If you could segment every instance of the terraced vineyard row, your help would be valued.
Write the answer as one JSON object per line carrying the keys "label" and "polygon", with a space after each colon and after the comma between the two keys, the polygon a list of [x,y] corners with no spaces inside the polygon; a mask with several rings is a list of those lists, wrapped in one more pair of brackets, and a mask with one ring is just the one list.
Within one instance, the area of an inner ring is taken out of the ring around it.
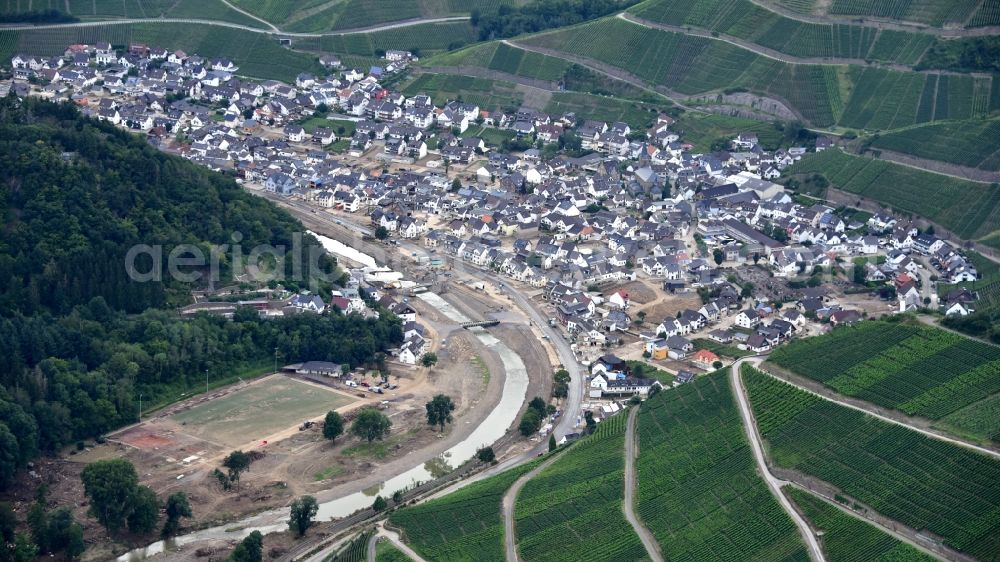
{"label": "terraced vineyard row", "polygon": [[[811,123],[820,126],[838,124],[848,127],[876,130],[905,127],[919,122],[947,119],[967,119],[994,106],[998,95],[992,81],[986,78],[893,71],[874,67],[788,64],[765,57],[723,41],[657,30],[612,17],[587,24],[523,39],[518,42],[592,59],[687,95],[741,87],[784,101]],[[905,53],[908,60],[914,60],[915,45],[923,41],[887,34],[878,50]],[[687,16],[712,23],[722,15],[700,12]],[[641,4],[637,9],[650,9],[661,4]],[[694,6],[702,11],[702,3]]]}
{"label": "terraced vineyard row", "polygon": [[1000,170],[1000,147],[983,139],[1000,139],[1000,119],[967,121],[933,124],[894,133],[884,134],[875,139],[871,146],[926,158],[944,161],[964,166],[981,168],[988,170]]}
{"label": "terraced vineyard row", "polygon": [[476,103],[482,108],[489,110],[500,108],[516,111],[523,99],[523,94],[517,91],[515,83],[463,76],[422,74],[402,88],[404,95],[411,96],[422,93],[433,95],[435,103],[442,105],[448,101],[460,98],[469,103]]}
{"label": "terraced vineyard row", "polygon": [[815,529],[822,532],[822,546],[828,562],[867,562],[873,560],[884,561],[932,562],[937,559],[909,545],[898,540],[874,526],[847,514],[818,497],[794,487],[787,487],[786,491],[794,503],[799,507]]}
{"label": "terraced vineyard row", "polygon": [[346,0],[333,4],[309,17],[296,21],[285,26],[285,31],[302,32],[319,32],[335,30],[364,28],[390,22],[419,18],[423,15],[419,1],[401,2],[394,0]]}
{"label": "terraced vineyard row", "polygon": [[537,466],[543,460],[539,459],[467,486],[443,497],[395,511],[389,518],[389,523],[394,527],[401,529],[407,543],[426,559],[445,562],[478,560],[501,562],[505,560],[503,539],[504,535],[501,502],[503,495],[517,479]]}
{"label": "terraced vineyard row", "polygon": [[810,23],[787,18],[747,0],[655,0],[642,3],[630,9],[637,17],[674,26],[692,26],[731,36],[796,57],[869,59],[904,64],[915,64],[933,41],[932,35],[900,31],[880,31],[874,27],[855,25]]}
{"label": "terraced vineyard row", "polygon": [[791,174],[819,174],[825,176],[834,187],[873,199],[900,211],[916,214],[937,222],[965,239],[974,239],[991,233],[1000,222],[1000,186],[973,182],[911,168],[885,161],[850,155],[838,150],[829,150],[804,158],[787,171]]}
{"label": "terraced vineyard row", "polygon": [[834,0],[828,9],[830,14],[869,16],[909,21],[923,23],[934,26],[940,26],[946,23],[963,23],[976,8],[979,3],[975,0],[957,0],[950,2],[944,2],[940,0]]}
{"label": "terraced vineyard row", "polygon": [[325,2],[327,0],[299,0],[295,2],[290,2],[286,0],[229,0],[235,5],[246,11],[274,24],[279,24],[289,19],[294,13],[308,10]]}
{"label": "terraced vineyard row", "polygon": [[637,510],[640,517],[655,536],[667,560],[809,560],[793,523],[758,475],[732,394],[726,369],[670,391],[664,392],[643,404],[638,423],[640,443],[637,465]]}
{"label": "terraced vineyard row", "polygon": [[763,57],[724,42],[651,29],[616,18],[611,18],[553,33],[526,38],[522,42],[587,57],[625,70],[653,83],[665,85],[684,94],[693,94],[730,87],[744,87],[790,101],[811,123],[832,124],[835,120],[832,108],[837,102],[829,97],[839,90],[828,88],[828,82],[835,79],[835,68],[805,65],[789,65]]}
{"label": "terraced vineyard row", "polygon": [[33,10],[51,8],[67,12],[83,20],[126,18],[155,18],[164,17],[215,20],[264,29],[264,24],[233,9],[221,2],[205,2],[198,0],[72,0],[48,3],[36,0],[32,5]]}
{"label": "terraced vineyard row", "polygon": [[645,549],[622,513],[624,486],[624,439],[626,414],[619,414],[600,424],[594,436],[576,444],[557,461],[530,480],[520,492],[515,508],[515,522],[519,552],[525,561],[631,561],[648,559]]}
{"label": "terraced vineyard row", "polygon": [[[797,341],[772,353],[770,361],[797,374],[820,381],[841,394],[860,398],[878,405],[899,410],[905,413],[937,420],[1000,392],[1000,348],[927,326],[913,326],[871,321],[838,330],[824,336]],[[999,421],[993,430],[980,437],[988,438],[1000,427]]]}
{"label": "terraced vineyard row", "polygon": [[879,513],[932,536],[938,536],[950,547],[983,560],[1000,560],[1000,461],[874,418],[808,394],[747,366],[743,375],[762,436],[767,442],[772,462],[781,467],[795,470],[827,482]]}
{"label": "terraced vineyard row", "polygon": [[438,51],[443,51],[456,44],[463,44],[475,40],[475,32],[467,22],[445,22],[409,26],[368,33],[354,33],[346,35],[336,35],[296,40],[294,47],[299,50],[330,52],[345,55],[375,56],[377,51],[384,51],[392,49],[405,50],[418,50],[423,57]]}

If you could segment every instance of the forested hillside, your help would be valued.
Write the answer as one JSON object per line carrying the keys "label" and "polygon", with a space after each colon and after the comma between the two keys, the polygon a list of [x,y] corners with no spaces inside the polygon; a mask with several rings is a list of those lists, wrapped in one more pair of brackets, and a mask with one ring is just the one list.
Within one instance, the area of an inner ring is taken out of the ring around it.
{"label": "forested hillside", "polygon": [[[133,244],[163,244],[165,257],[176,244],[231,244],[233,232],[240,232],[244,249],[263,244],[292,246],[292,235],[303,227],[285,212],[242,191],[232,180],[151,148],[133,135],[82,117],[72,107],[10,98],[0,100],[0,204],[3,210],[0,243],[0,357],[0,488],[11,483],[14,469],[38,454],[137,420],[139,393],[147,406],[173,398],[209,377],[217,379],[270,366],[276,351],[283,361],[325,360],[357,364],[377,360],[379,352],[402,339],[399,321],[386,312],[378,322],[358,317],[303,315],[264,321],[253,311],[239,311],[234,321],[205,317],[183,320],[167,306],[183,301],[193,286],[175,281],[136,283],[125,272],[125,254]],[[331,273],[336,265],[327,258],[321,267]],[[230,273],[223,261],[223,280]],[[317,244],[307,236],[305,246]]]}

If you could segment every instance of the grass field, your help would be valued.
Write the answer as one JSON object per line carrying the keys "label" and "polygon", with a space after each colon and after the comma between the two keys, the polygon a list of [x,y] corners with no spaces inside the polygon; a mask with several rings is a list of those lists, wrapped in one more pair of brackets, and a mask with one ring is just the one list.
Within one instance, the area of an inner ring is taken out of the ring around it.
{"label": "grass field", "polygon": [[981,560],[1000,560],[1000,461],[877,419],[809,394],[751,368],[745,368],[742,372],[761,435],[766,441],[771,461],[778,466],[798,471],[834,485],[846,495],[868,506],[874,511],[916,529],[941,537],[948,546]]}
{"label": "grass field", "polygon": [[838,150],[827,150],[806,157],[785,172],[790,175],[806,175],[819,174],[825,176],[833,187],[869,198],[900,211],[925,217],[945,227],[966,239],[973,239],[988,235],[1000,226],[1000,186],[978,183],[924,171],[880,160],[850,155]]}
{"label": "grass field", "polygon": [[897,539],[874,526],[848,514],[820,498],[795,487],[784,488],[793,502],[799,507],[815,529],[822,532],[821,545],[828,562],[866,562],[872,560],[888,561],[931,562],[937,559]]}
{"label": "grass field", "polygon": [[208,441],[228,446],[238,446],[253,440],[294,426],[304,420],[316,417],[352,402],[351,398],[318,386],[279,376],[272,376],[221,398],[197,405],[188,410],[171,415],[171,419],[185,427],[185,432]]}
{"label": "grass field", "polygon": [[989,408],[974,417],[975,404],[1000,391],[1000,348],[929,326],[870,321],[837,330],[827,335],[795,341],[774,351],[769,360],[780,367],[820,382],[841,394],[859,398],[884,407],[896,409],[908,414],[938,420],[967,407],[972,407],[974,411],[965,413],[965,418],[977,417],[982,419],[977,425],[987,427],[987,431],[976,436],[981,439],[1000,438],[1000,421]]}
{"label": "grass field", "polygon": [[875,139],[872,144],[873,148],[890,150],[933,160],[937,160],[985,170],[1000,170],[1000,147],[996,143],[984,142],[984,139],[1000,139],[1000,119],[938,123],[913,128],[898,132],[884,134]]}
{"label": "grass field", "polygon": [[472,484],[443,497],[395,511],[389,516],[389,523],[394,527],[401,529],[407,543],[418,553],[428,560],[447,562],[468,561],[501,562],[505,561],[504,548],[504,531],[501,510],[501,501],[504,494],[517,479],[540,463],[540,459],[525,464]]}
{"label": "grass field", "polygon": [[519,551],[523,560],[576,562],[580,560],[618,562],[648,560],[646,552],[638,537],[625,519],[621,509],[624,490],[624,458],[623,454],[626,413],[621,413],[602,422],[593,436],[574,445],[555,462],[530,480],[519,493],[515,509],[515,521]]}
{"label": "grass field", "polygon": [[779,505],[757,473],[728,381],[728,370],[723,370],[662,393],[643,404],[638,423],[640,453],[637,463],[637,513],[659,542],[667,560],[730,560],[735,561],[808,560],[808,556],[792,521]]}
{"label": "grass field", "polygon": [[375,562],[411,562],[410,558],[390,542],[385,540],[380,540],[376,546],[376,555]]}

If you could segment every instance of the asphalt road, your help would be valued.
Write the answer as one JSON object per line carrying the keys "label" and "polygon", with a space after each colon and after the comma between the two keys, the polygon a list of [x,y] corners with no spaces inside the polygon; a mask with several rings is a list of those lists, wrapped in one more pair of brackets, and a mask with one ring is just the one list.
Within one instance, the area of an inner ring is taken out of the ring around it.
{"label": "asphalt road", "polygon": [[635,512],[634,505],[634,498],[636,490],[636,475],[635,460],[638,455],[638,449],[636,432],[637,418],[639,407],[634,405],[629,413],[626,430],[624,451],[625,459],[624,477],[625,482],[623,508],[624,515],[642,542],[652,562],[665,562],[658,542],[649,530],[639,519]]}
{"label": "asphalt road", "polygon": [[765,458],[761,441],[749,402],[739,372],[744,364],[759,364],[763,359],[758,357],[740,359],[731,367],[731,382],[737,401],[746,434],[749,441],[759,470],[771,492],[794,522],[809,550],[810,558],[815,562],[825,562],[825,557],[816,537],[806,520],[796,511],[787,497],[781,492],[781,488],[790,483],[776,477],[769,471]]}

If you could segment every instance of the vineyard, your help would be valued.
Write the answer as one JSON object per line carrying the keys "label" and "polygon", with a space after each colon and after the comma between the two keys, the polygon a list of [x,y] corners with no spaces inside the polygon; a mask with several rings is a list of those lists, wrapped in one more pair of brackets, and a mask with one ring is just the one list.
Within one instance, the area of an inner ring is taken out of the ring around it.
{"label": "vineyard", "polygon": [[638,423],[640,443],[637,465],[637,514],[655,535],[667,560],[731,560],[736,561],[809,560],[796,528],[758,475],[733,398],[726,370],[704,377],[655,397],[643,404]]}
{"label": "vineyard", "polygon": [[295,40],[294,47],[299,50],[329,52],[345,55],[375,56],[377,51],[385,51],[391,49],[417,51],[423,56],[448,49],[453,43],[465,43],[475,41],[474,29],[467,22],[445,22],[414,25],[367,33],[354,33],[342,35],[330,35]]}
{"label": "vineyard", "polygon": [[297,12],[308,10],[324,3],[327,0],[299,0],[295,2],[290,2],[286,0],[230,0],[231,3],[246,11],[274,24],[280,24],[288,20]]}
{"label": "vineyard", "polygon": [[719,89],[741,87],[787,100],[811,122],[818,125],[831,125],[835,122],[834,108],[840,104],[837,83],[836,66],[792,65],[763,57],[725,42],[656,30],[615,18],[610,18],[551,33],[526,38],[520,42],[589,58],[624,70],[652,83],[666,86],[683,94],[696,94]]}
{"label": "vineyard", "polygon": [[514,482],[522,475],[531,470],[542,461],[536,460],[467,486],[443,497],[401,509],[392,513],[389,518],[389,524],[402,530],[406,543],[427,559],[437,561],[494,561],[501,562],[505,560],[503,540],[504,534],[501,506],[502,497]]}
{"label": "vineyard", "polygon": [[975,0],[956,0],[952,1],[934,0],[833,0],[832,4],[829,9],[829,14],[834,15],[870,16],[874,17],[909,21],[936,26],[940,26],[946,23],[963,23],[970,15],[979,3]]}
{"label": "vineyard", "polygon": [[[32,9],[47,9],[52,8],[69,13],[82,20],[134,18],[186,18],[221,21],[258,28],[265,28],[264,24],[231,8],[222,2],[205,2],[197,0],[69,0],[65,2],[46,2],[42,0],[33,0]],[[28,1],[21,0],[21,8],[27,8]]]}
{"label": "vineyard", "polygon": [[367,543],[374,533],[374,530],[366,530],[350,540],[347,544],[340,548],[332,558],[338,562],[363,562],[367,561]]}
{"label": "vineyard", "polygon": [[968,25],[971,27],[990,26],[1000,24],[1000,4],[993,2],[983,2],[981,6],[971,18]]}
{"label": "vineyard", "polygon": [[898,540],[874,526],[844,512],[816,496],[794,487],[786,487],[786,492],[811,523],[813,528],[822,532],[822,546],[828,562],[866,562],[872,560],[922,562],[933,562],[935,558],[922,552],[911,546]]}
{"label": "vineyard", "polygon": [[843,493],[879,513],[931,536],[940,537],[949,547],[983,560],[1000,560],[1000,461],[877,419],[811,395],[751,368],[745,368],[742,372],[761,434],[767,442],[772,462],[781,467],[794,470],[830,483]]}
{"label": "vineyard", "polygon": [[983,142],[983,139],[1000,139],[1000,118],[992,120],[951,122],[934,124],[882,135],[874,140],[872,146],[879,149],[885,149],[913,155],[918,157],[944,161],[964,166],[989,170],[1000,170],[1000,147],[992,143]]}
{"label": "vineyard", "polygon": [[[859,398],[884,407],[893,408],[908,414],[937,420],[1000,392],[1000,348],[932,327],[870,321],[838,330],[821,337],[798,340],[776,350],[770,357],[770,361],[779,366],[820,382],[842,394]],[[995,421],[991,431],[979,437],[990,438],[1000,432],[1000,420]],[[979,417],[989,419],[988,411]]]}
{"label": "vineyard", "polygon": [[917,123],[950,119],[966,119],[979,115],[985,115],[988,110],[991,79],[968,76],[921,74],[880,69],[852,67],[850,73],[850,81],[856,85],[839,123],[844,126],[873,130],[895,129]]}
{"label": "vineyard", "polygon": [[323,4],[324,8],[312,14],[308,17],[289,22],[284,28],[285,31],[298,32],[322,32],[327,31],[366,28],[390,22],[419,18],[423,15],[419,2],[401,2],[394,0],[347,0],[330,4]]}
{"label": "vineyard", "polygon": [[610,122],[620,121],[628,124],[634,129],[643,129],[650,126],[663,106],[617,98],[591,95],[580,93],[559,92],[554,94],[544,110],[548,114],[558,116],[568,112],[574,112],[580,117]]}
{"label": "vineyard", "polygon": [[914,64],[933,41],[932,35],[900,31],[894,31],[884,36],[874,27],[856,25],[811,23],[790,19],[748,0],[657,0],[642,3],[630,9],[637,17],[674,26],[693,26],[728,35],[792,56],[810,58],[841,58],[864,59],[870,58],[903,64]]}
{"label": "vineyard", "polygon": [[624,486],[624,458],[623,454],[626,414],[622,413],[601,423],[595,435],[574,445],[557,461],[530,480],[519,493],[515,509],[517,541],[520,553],[525,561],[624,561],[647,560],[647,553],[622,513]]}
{"label": "vineyard", "polygon": [[520,106],[524,95],[516,90],[516,85],[509,82],[463,76],[447,75],[422,74],[402,88],[402,93],[407,96],[423,93],[432,95],[436,104],[441,105],[450,100],[461,99],[466,102],[478,104],[482,108],[491,111],[498,108],[515,110]]}
{"label": "vineyard", "polygon": [[829,150],[804,158],[789,169],[788,174],[824,175],[834,187],[870,198],[900,211],[923,216],[947,228],[963,238],[972,239],[991,233],[1000,222],[1000,186],[978,183],[915,169],[875,159],[850,155],[838,150]]}

